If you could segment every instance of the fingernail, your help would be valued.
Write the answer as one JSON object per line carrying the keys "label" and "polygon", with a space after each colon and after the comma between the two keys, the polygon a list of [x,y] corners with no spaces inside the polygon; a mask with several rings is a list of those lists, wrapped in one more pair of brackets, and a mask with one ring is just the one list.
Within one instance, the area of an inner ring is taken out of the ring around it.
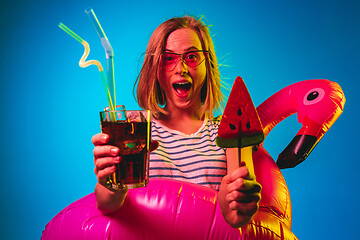
{"label": "fingernail", "polygon": [[119,163],[120,161],[120,156],[117,156],[113,158],[114,162],[115,163]]}
{"label": "fingernail", "polygon": [[108,139],[108,135],[102,135],[102,139],[103,141],[107,141]]}
{"label": "fingernail", "polygon": [[111,148],[111,150],[110,150],[112,154],[117,155],[118,153],[118,149],[116,148]]}

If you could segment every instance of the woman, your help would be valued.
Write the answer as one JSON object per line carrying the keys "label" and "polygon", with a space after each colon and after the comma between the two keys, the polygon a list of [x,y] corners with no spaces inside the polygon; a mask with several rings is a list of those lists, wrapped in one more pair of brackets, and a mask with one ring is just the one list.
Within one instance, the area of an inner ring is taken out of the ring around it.
{"label": "woman", "polygon": [[[231,172],[226,169],[226,158],[235,158],[236,152],[231,149],[221,149],[214,144],[220,119],[213,117],[213,113],[222,103],[222,95],[220,89],[220,78],[213,44],[208,29],[201,21],[189,16],[180,18],[173,18],[162,23],[153,33],[148,44],[143,66],[138,78],[137,93],[137,99],[140,107],[153,111],[154,117],[152,135],[154,141],[150,158],[150,177],[174,178],[203,185],[219,191],[219,201],[224,218],[232,227],[238,227],[246,225],[257,211],[260,198],[260,186],[249,173],[247,167],[243,165]],[[126,197],[127,189],[117,192],[113,192],[104,187],[107,177],[115,171],[115,164],[120,162],[119,149],[113,146],[106,145],[109,137],[105,134],[98,134],[93,137],[95,169],[98,181],[95,190],[98,207],[104,214],[115,212],[121,207]]]}

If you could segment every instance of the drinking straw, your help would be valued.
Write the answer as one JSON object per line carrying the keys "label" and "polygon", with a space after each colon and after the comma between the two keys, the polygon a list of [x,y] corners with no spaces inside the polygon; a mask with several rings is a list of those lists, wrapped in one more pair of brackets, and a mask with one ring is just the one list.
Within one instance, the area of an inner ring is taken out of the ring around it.
{"label": "drinking straw", "polygon": [[113,57],[114,55],[113,50],[108,39],[105,34],[105,33],[100,24],[93,10],[94,9],[92,9],[84,11],[88,14],[93,26],[99,37],[104,48],[106,53],[107,65],[107,82],[109,87],[110,85],[110,96],[114,105],[115,107],[116,105],[115,82],[114,75],[114,64]]}
{"label": "drinking straw", "polygon": [[[84,53],[79,62],[80,67],[84,68],[87,67],[91,65],[95,65],[98,67],[101,77],[106,96],[109,106],[111,110],[114,110],[114,105],[112,101],[109,89],[107,85],[106,80],[105,74],[103,70],[103,68],[100,62],[96,60],[91,60],[85,61],[88,56],[90,52],[90,48],[88,43],[76,34],[70,29],[62,23],[61,22],[58,26],[76,40],[80,42],[84,46],[85,50]],[[116,120],[115,116],[110,117],[112,120]]]}
{"label": "drinking straw", "polygon": [[151,115],[151,111],[149,110],[147,110],[147,148],[148,152],[150,148],[150,144],[151,130],[151,120],[150,122]]}

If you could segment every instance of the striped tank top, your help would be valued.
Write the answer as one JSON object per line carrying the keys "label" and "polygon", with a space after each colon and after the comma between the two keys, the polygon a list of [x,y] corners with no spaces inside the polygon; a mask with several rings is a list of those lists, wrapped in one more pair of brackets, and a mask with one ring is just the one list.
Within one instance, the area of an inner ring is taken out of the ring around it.
{"label": "striped tank top", "polygon": [[219,190],[222,178],[226,175],[226,157],[224,149],[216,146],[215,141],[221,118],[219,117],[212,120],[205,119],[203,125],[196,133],[189,135],[168,128],[157,121],[153,119],[152,128],[152,140],[159,141],[159,147],[150,154],[150,178],[171,178],[177,180],[194,183],[209,187],[215,190]]}

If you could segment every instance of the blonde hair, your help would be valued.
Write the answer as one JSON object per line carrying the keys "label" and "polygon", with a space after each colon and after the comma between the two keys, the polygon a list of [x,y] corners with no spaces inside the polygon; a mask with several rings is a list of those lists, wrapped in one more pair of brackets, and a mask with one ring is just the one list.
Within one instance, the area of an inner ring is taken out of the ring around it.
{"label": "blonde hair", "polygon": [[207,50],[210,52],[206,56],[206,79],[201,91],[201,99],[202,105],[199,111],[199,117],[202,118],[206,115],[207,117],[212,118],[214,110],[222,109],[223,103],[223,96],[221,92],[220,74],[219,71],[213,43],[207,26],[199,19],[189,16],[180,17],[172,18],[164,22],[156,28],[151,37],[148,44],[142,68],[137,78],[134,88],[134,90],[137,83],[137,101],[140,107],[148,110],[152,110],[157,117],[162,114],[167,115],[167,113],[163,107],[166,103],[166,96],[158,81],[157,77],[158,67],[161,61],[161,56],[165,50],[166,43],[169,35],[175,30],[183,28],[190,28],[196,32],[200,40],[203,50]]}

